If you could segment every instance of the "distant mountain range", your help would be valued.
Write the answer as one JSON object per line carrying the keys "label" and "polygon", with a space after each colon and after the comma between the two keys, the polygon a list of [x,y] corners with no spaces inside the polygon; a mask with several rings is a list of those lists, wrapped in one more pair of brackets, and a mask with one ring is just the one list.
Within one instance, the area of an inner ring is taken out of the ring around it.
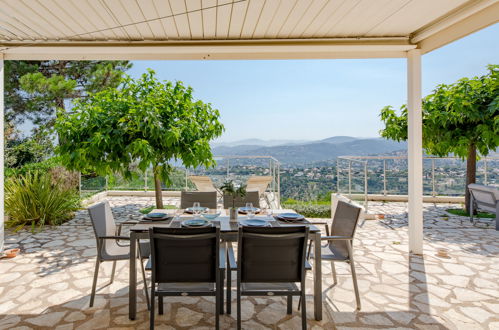
{"label": "distant mountain range", "polygon": [[325,139],[316,141],[303,141],[275,140],[269,141],[254,139],[238,141],[230,143],[212,145],[212,150],[215,156],[232,156],[236,155],[243,156],[273,156],[285,165],[298,165],[322,162],[334,161],[338,156],[351,155],[356,156],[384,154],[407,149],[407,144],[404,142],[397,142],[380,138],[360,138],[344,136],[336,136]]}

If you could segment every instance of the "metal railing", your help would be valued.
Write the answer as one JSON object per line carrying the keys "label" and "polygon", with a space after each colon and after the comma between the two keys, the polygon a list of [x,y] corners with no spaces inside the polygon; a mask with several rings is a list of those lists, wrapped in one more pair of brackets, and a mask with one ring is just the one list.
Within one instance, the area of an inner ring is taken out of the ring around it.
{"label": "metal railing", "polygon": [[[188,190],[194,190],[195,186],[188,178],[192,175],[205,175],[210,177],[213,181],[215,186],[219,187],[225,180],[232,180],[240,184],[244,184],[251,175],[262,175],[271,176],[272,180],[267,189],[267,195],[276,205],[280,205],[280,164],[278,160],[271,156],[215,156],[216,166],[212,168],[207,168],[201,167],[196,169],[180,167],[176,167],[171,178],[172,182],[168,185],[163,184],[163,190],[171,191]],[[96,176],[82,176],[80,173],[80,193],[83,195],[89,195],[97,192],[111,190],[130,190],[145,191],[154,190],[154,178],[152,173],[152,169],[147,169],[144,173],[138,170],[134,171],[132,180],[125,180],[121,175],[117,174],[104,177]]]}
{"label": "metal railing", "polygon": [[[366,206],[368,194],[397,195],[407,195],[407,157],[401,156],[340,156],[337,160],[337,192],[349,195],[363,193]],[[456,157],[424,157],[423,162],[424,194],[432,196],[462,196],[465,188],[466,172],[466,162]],[[499,185],[499,157],[486,157],[477,162],[477,183]]]}

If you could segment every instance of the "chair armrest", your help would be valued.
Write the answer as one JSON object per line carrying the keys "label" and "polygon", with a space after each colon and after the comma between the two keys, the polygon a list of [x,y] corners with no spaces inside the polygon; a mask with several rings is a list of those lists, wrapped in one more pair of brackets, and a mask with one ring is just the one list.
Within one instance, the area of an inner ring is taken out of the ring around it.
{"label": "chair armrest", "polygon": [[321,236],[321,240],[329,240],[327,241],[336,240],[353,240],[353,237],[341,236]]}
{"label": "chair armrest", "polygon": [[311,264],[307,261],[309,260],[305,260],[305,270],[311,270],[312,268]]}
{"label": "chair armrest", "polygon": [[226,246],[225,242],[220,244],[219,255],[219,269],[225,269],[226,267],[226,257],[227,253]]}
{"label": "chair armrest", "polygon": [[329,224],[326,222],[314,222],[310,221],[307,223],[315,225],[323,225],[327,226]]}
{"label": "chair armrest", "polygon": [[99,239],[106,239],[123,240],[130,240],[130,237],[122,236],[100,236]]}
{"label": "chair armrest", "polygon": [[227,251],[228,255],[229,269],[233,270],[237,270],[237,263],[236,263],[234,251],[231,243],[227,243]]}

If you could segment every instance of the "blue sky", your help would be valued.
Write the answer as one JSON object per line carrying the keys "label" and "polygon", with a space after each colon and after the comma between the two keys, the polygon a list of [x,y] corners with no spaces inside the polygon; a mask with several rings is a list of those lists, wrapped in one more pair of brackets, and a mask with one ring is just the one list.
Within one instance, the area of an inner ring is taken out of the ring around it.
{"label": "blue sky", "polygon": [[[161,80],[179,80],[194,88],[196,98],[210,103],[221,112],[221,119],[227,129],[219,141],[231,141],[250,138],[271,139],[313,140],[339,135],[366,137],[376,137],[382,126],[379,116],[380,109],[386,105],[399,106],[406,102],[406,59],[351,60],[297,60],[249,61],[134,61],[134,65],[129,74],[136,77],[150,68],[156,71]],[[428,94],[439,83],[451,83],[462,77],[485,74],[487,64],[499,64],[499,24],[490,27],[423,56],[423,95]]]}

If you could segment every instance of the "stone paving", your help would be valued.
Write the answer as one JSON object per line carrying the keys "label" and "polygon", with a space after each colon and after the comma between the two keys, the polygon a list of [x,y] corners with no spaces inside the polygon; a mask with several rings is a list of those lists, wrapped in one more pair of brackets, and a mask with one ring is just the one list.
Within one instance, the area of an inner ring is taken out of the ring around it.
{"label": "stone paving", "polygon": [[[323,262],[324,318],[321,322],[313,321],[312,273],[308,273],[308,324],[310,329],[371,329],[378,328],[419,329],[499,329],[499,233],[492,229],[471,227],[465,217],[462,225],[459,217],[446,214],[445,210],[449,205],[425,204],[424,256],[412,256],[408,254],[406,207],[405,203],[370,203],[370,209],[385,216],[384,222],[369,219],[358,229],[354,247],[362,305],[361,312],[355,312],[355,301],[350,274],[346,264],[337,264],[338,284],[333,287],[330,264]],[[0,329],[144,329],[149,326],[144,294],[140,290],[137,320],[128,320],[127,292],[128,266],[126,262],[119,262],[115,282],[107,287],[111,263],[102,264],[96,301],[93,308],[88,307],[95,257],[95,242],[86,210],[82,210],[69,222],[59,227],[46,228],[41,232],[34,234],[24,231],[17,233],[6,232],[6,248],[21,247],[21,253],[17,258],[0,260]],[[214,299],[194,297],[165,298],[165,314],[157,317],[157,329],[208,329],[214,326]],[[300,313],[295,309],[292,315],[286,315],[285,299],[277,297],[263,298],[244,298],[242,305],[243,329],[300,329]],[[117,221],[140,218],[139,209],[154,202],[151,198],[109,198]],[[235,329],[235,305],[232,315],[222,315],[221,328]],[[438,247],[449,248],[449,259],[436,257]],[[179,201],[165,198],[165,203],[175,205]]]}

